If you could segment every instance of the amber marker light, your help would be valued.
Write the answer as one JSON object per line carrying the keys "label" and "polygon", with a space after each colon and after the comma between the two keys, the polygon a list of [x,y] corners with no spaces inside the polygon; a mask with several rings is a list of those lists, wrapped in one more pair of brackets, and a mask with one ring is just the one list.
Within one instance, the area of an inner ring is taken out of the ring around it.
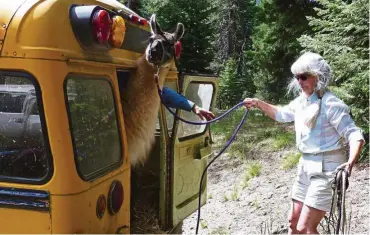
{"label": "amber marker light", "polygon": [[121,47],[124,40],[125,35],[126,27],[124,20],[121,16],[114,16],[112,19],[113,22],[109,39],[110,44],[116,48],[120,48]]}

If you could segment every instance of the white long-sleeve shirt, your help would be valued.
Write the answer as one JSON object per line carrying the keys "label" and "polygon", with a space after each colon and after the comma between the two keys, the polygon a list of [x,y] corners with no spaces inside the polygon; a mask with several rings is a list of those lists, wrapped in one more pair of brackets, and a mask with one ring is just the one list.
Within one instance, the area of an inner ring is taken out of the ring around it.
{"label": "white long-sleeve shirt", "polygon": [[296,140],[296,145],[299,151],[303,153],[318,153],[331,151],[340,149],[344,147],[344,144],[353,141],[364,140],[361,129],[356,126],[350,115],[348,106],[331,92],[327,91],[322,99],[320,112],[317,118],[315,126],[311,129],[305,125],[305,121],[310,110],[309,108],[311,104],[318,101],[318,97],[315,92],[311,96],[307,97],[302,94],[287,105],[282,107],[279,107],[275,117],[278,122],[295,122]]}

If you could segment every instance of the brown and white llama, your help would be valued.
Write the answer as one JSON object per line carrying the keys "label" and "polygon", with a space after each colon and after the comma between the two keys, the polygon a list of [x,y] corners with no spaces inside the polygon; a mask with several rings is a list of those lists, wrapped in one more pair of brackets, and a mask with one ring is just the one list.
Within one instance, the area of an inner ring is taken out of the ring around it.
{"label": "brown and white llama", "polygon": [[182,23],[178,23],[175,33],[169,33],[162,31],[156,21],[155,14],[150,19],[151,36],[144,55],[139,58],[137,62],[137,68],[133,75],[129,80],[125,92],[122,92],[121,99],[125,121],[125,125],[128,145],[128,153],[130,157],[132,166],[139,164],[144,164],[149,154],[155,138],[156,122],[160,105],[160,100],[154,78],[154,76],[157,71],[157,65],[160,65],[159,84],[161,89],[175,54],[175,44],[183,35],[184,31],[184,27]]}

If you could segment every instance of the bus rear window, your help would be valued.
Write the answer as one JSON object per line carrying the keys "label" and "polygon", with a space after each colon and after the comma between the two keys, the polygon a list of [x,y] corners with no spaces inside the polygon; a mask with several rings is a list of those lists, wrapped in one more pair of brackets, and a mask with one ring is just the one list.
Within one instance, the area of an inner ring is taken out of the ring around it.
{"label": "bus rear window", "polygon": [[[207,110],[209,110],[211,106],[212,96],[213,96],[214,88],[212,84],[204,84],[196,82],[191,82],[187,87],[185,96],[199,106]],[[180,140],[184,138],[188,138],[192,136],[196,136],[204,132],[206,128],[206,125],[200,125],[196,126],[182,122],[180,122],[179,125],[178,135]],[[199,122],[199,117],[190,112],[182,112],[183,118],[190,121]]]}
{"label": "bus rear window", "polygon": [[27,74],[15,73],[6,73],[0,71],[0,180],[7,181],[22,181],[26,180],[37,181],[43,181],[49,172],[51,161],[49,158],[50,154],[48,150],[48,145],[45,121],[43,115],[41,99],[41,92],[36,81]]}
{"label": "bus rear window", "polygon": [[99,79],[82,76],[70,76],[65,83],[65,91],[73,144],[74,145],[75,159],[78,171],[82,179],[87,180],[97,177],[103,174],[121,163],[121,144],[113,92],[111,85],[106,79]]}

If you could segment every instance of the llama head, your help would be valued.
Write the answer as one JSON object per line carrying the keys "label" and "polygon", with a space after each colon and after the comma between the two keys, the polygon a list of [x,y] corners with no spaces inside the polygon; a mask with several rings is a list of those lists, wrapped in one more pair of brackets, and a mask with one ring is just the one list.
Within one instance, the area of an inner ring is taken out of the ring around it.
{"label": "llama head", "polygon": [[175,55],[175,46],[179,39],[180,40],[184,33],[184,26],[182,23],[178,23],[175,33],[170,33],[162,31],[160,27],[156,21],[156,16],[152,15],[150,19],[151,36],[149,39],[149,43],[147,47],[145,52],[146,56],[146,60],[150,63],[156,66],[165,66],[170,64]]}

